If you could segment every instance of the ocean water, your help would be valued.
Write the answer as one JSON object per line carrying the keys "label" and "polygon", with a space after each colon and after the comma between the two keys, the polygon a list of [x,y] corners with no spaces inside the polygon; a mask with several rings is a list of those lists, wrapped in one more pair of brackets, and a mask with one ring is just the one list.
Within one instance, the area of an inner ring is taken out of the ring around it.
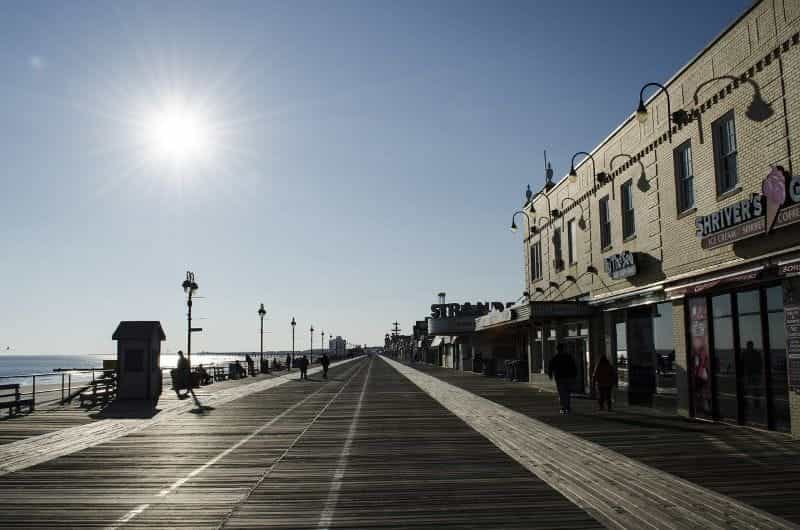
{"label": "ocean water", "polygon": [[[0,384],[7,383],[18,383],[26,386],[32,384],[32,375],[36,373],[36,384],[61,384],[62,374],[54,371],[58,369],[82,369],[101,368],[104,359],[116,359],[116,353],[109,354],[80,354],[50,355],[28,354],[0,354]],[[235,360],[244,360],[244,354],[212,353],[201,353],[192,353],[192,364],[217,365],[225,364]],[[170,369],[176,367],[178,356],[174,353],[162,353],[160,361],[162,369]],[[91,379],[91,373],[71,372],[72,383]],[[275,356],[281,361],[285,360],[285,353],[264,353],[271,360]],[[251,354],[258,363],[258,354]]]}

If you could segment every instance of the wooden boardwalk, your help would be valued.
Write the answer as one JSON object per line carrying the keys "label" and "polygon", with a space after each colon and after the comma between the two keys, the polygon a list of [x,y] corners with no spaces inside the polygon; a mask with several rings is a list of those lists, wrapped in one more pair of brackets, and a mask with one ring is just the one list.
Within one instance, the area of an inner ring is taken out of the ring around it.
{"label": "wooden boardwalk", "polygon": [[0,525],[4,527],[55,528],[89,527],[278,528],[595,528],[597,522],[437,403],[382,360],[365,358],[331,368],[331,380],[295,381],[180,414],[137,431],[0,477]]}
{"label": "wooden boardwalk", "polygon": [[[164,390],[155,410],[137,412],[125,407],[116,406],[106,407],[99,405],[87,408],[79,406],[78,398],[64,405],[59,405],[57,399],[42,405],[38,404],[35,413],[0,417],[0,445],[17,441],[34,436],[42,435],[70,427],[73,427],[116,416],[127,417],[144,414],[155,415],[164,410],[168,410],[181,402],[173,391],[169,389],[169,377],[167,373],[164,383]],[[196,389],[195,393],[201,401],[216,393],[226,389],[252,383],[286,374],[285,370],[238,380],[222,381]]]}
{"label": "wooden boardwalk", "polygon": [[643,408],[621,408],[612,413],[597,411],[596,403],[587,399],[573,399],[573,415],[565,416],[559,415],[556,395],[539,391],[523,383],[512,383],[505,380],[424,365],[414,364],[414,368],[553,427],[609,449],[656,469],[663,471],[781,517],[800,525],[800,442],[784,434],[690,420]]}

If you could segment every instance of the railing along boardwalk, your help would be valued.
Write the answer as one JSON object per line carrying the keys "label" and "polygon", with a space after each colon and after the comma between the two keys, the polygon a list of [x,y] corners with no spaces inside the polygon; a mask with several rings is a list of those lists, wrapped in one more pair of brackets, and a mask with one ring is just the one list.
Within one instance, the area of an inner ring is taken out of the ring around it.
{"label": "railing along boardwalk", "polygon": [[122,437],[0,477],[0,527],[219,528],[445,528],[462,529],[597,528],[598,523],[459,420],[380,359],[364,358],[332,367],[328,382],[313,374],[308,382],[293,381],[214,406],[190,411]]}
{"label": "railing along boardwalk", "polygon": [[648,466],[671,474],[792,522],[800,526],[800,442],[784,434],[691,420],[648,409],[633,407],[618,408],[612,413],[598,412],[595,400],[573,398],[573,414],[566,416],[559,415],[556,395],[542,392],[523,383],[512,383],[501,379],[413,363],[413,368],[551,426],[628,457]]}

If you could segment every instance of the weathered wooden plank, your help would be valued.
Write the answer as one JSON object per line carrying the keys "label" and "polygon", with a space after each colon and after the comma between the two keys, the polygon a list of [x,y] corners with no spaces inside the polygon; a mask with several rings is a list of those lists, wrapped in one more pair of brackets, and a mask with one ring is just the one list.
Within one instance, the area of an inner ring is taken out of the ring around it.
{"label": "weathered wooden plank", "polygon": [[[648,466],[671,474],[797,524],[800,520],[800,504],[786,501],[800,493],[800,443],[782,434],[693,421],[643,408],[619,408],[613,413],[599,413],[591,400],[573,400],[574,414],[567,416],[558,415],[557,399],[553,394],[540,391],[522,384],[423,365],[413,365],[427,374],[523,414],[559,431],[564,431],[635,460]],[[705,512],[719,511],[719,505],[698,503],[698,510]],[[695,491],[688,486],[680,491]],[[665,486],[654,491],[670,490]],[[594,462],[598,457],[593,457],[586,462]]]}

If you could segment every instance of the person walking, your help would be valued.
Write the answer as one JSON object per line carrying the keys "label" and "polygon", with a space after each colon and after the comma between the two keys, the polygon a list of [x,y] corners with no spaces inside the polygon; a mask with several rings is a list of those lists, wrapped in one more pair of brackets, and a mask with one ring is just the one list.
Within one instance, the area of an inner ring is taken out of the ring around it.
{"label": "person walking", "polygon": [[290,372],[292,367],[291,364],[292,359],[290,354],[287,354],[286,357],[286,361],[287,371]]}
{"label": "person walking", "polygon": [[330,362],[330,361],[328,357],[324,352],[320,360],[320,363],[322,367],[323,371],[323,378],[327,379],[328,369]]}
{"label": "person walking", "polygon": [[611,395],[615,380],[613,367],[605,355],[602,355],[598,361],[593,376],[593,381],[597,388],[599,405],[600,410],[604,410],[604,405],[607,405],[608,412],[612,410]]}
{"label": "person walking", "polygon": [[307,374],[308,367],[309,363],[308,359],[304,354],[300,360],[300,378],[301,380],[305,379],[306,380],[308,379]]}
{"label": "person walking", "polygon": [[248,371],[248,375],[253,376],[255,375],[254,365],[254,361],[250,355],[246,353],[246,357],[245,359],[247,366]]}
{"label": "person walking", "polygon": [[[184,355],[183,351],[179,350],[177,353],[178,357],[176,368],[176,380],[174,385],[176,394],[179,399],[185,398],[191,390],[191,377],[189,360]],[[186,390],[186,393],[182,395],[180,392],[181,389]]]}
{"label": "person walking", "polygon": [[561,408],[560,409],[560,414],[569,414],[571,411],[571,392],[577,372],[575,364],[571,356],[565,353],[563,343],[557,343],[557,354],[550,361],[548,365],[548,375],[551,380],[555,378]]}

